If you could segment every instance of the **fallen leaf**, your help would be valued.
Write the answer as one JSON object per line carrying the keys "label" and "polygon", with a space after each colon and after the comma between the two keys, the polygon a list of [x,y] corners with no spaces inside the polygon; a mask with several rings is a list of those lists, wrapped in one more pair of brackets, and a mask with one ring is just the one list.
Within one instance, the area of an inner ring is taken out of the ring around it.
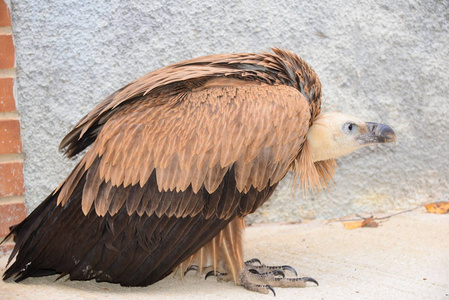
{"label": "fallen leaf", "polygon": [[357,215],[361,220],[348,219],[344,218],[334,219],[329,220],[328,223],[333,222],[342,222],[346,229],[353,229],[363,227],[378,227],[379,223],[375,221],[378,221],[388,219],[394,216],[408,212],[409,212],[422,207],[422,205],[420,205],[413,208],[395,213],[387,216],[381,217],[374,217],[372,216],[368,218],[364,218],[358,215]]}
{"label": "fallen leaf", "polygon": [[347,222],[343,222],[343,224],[345,228],[346,229],[350,229],[348,230],[359,228],[363,226],[363,220],[359,220],[361,221]]}
{"label": "fallen leaf", "polygon": [[379,224],[377,223],[373,217],[369,217],[364,219],[363,220],[351,222],[343,222],[345,229],[350,229],[348,230],[364,227],[378,227]]}
{"label": "fallen leaf", "polygon": [[432,203],[425,205],[426,210],[430,213],[440,214],[444,214],[448,212],[449,208],[449,202],[436,202]]}

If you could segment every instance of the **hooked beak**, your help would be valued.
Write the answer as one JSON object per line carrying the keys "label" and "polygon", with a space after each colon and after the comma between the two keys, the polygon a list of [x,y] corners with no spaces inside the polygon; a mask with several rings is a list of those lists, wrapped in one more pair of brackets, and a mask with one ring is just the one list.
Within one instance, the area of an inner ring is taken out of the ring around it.
{"label": "hooked beak", "polygon": [[382,143],[388,143],[393,142],[396,144],[397,139],[394,130],[390,127],[386,125],[370,122],[365,122],[368,132],[360,135],[357,138],[362,145]]}

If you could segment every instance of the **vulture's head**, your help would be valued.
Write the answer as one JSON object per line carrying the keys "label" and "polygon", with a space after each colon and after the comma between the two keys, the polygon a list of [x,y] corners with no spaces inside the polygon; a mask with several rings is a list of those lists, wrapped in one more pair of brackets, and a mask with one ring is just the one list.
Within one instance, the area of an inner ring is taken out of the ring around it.
{"label": "vulture's head", "polygon": [[337,112],[323,113],[318,117],[310,128],[307,137],[308,142],[311,148],[314,162],[340,157],[365,146],[381,143],[396,142],[396,136],[392,128],[386,125],[369,122],[364,122],[357,118],[352,116]]}

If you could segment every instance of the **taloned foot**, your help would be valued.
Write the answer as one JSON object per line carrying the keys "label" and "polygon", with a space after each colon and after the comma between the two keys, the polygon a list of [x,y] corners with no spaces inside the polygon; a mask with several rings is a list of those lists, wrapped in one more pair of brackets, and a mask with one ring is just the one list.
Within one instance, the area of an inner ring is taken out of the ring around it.
{"label": "taloned foot", "polygon": [[[273,287],[306,287],[308,282],[315,283],[318,287],[318,282],[314,279],[310,277],[297,277],[297,273],[295,269],[288,265],[276,266],[269,266],[262,264],[257,258],[246,261],[241,272],[239,284],[249,290],[264,293],[272,292],[274,296],[277,296]],[[288,271],[294,274],[296,277],[286,277],[284,271]]]}

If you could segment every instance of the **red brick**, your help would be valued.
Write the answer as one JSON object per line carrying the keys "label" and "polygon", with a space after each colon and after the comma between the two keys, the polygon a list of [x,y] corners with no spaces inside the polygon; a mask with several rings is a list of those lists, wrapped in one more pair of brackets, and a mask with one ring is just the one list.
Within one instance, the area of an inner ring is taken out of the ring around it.
{"label": "red brick", "polygon": [[9,227],[16,224],[20,223],[26,216],[26,208],[24,203],[6,203],[4,204],[0,203],[0,237],[6,236],[9,232]]}
{"label": "red brick", "polygon": [[4,112],[15,111],[16,107],[13,92],[13,87],[14,83],[13,78],[0,78],[0,112]]}
{"label": "red brick", "polygon": [[8,196],[12,196],[23,195],[25,191],[24,185],[23,170],[23,162],[4,162],[0,164],[0,197]]}
{"label": "red brick", "polygon": [[14,66],[15,55],[14,52],[14,46],[13,42],[12,35],[7,35],[3,34],[5,35],[0,35],[0,69],[4,69],[13,68]]}
{"label": "red brick", "polygon": [[0,120],[0,154],[22,153],[22,146],[20,136],[20,125],[19,120],[11,119],[6,119],[4,120]]}
{"label": "red brick", "polygon": [[11,16],[10,11],[4,0],[0,0],[0,26],[11,26]]}

